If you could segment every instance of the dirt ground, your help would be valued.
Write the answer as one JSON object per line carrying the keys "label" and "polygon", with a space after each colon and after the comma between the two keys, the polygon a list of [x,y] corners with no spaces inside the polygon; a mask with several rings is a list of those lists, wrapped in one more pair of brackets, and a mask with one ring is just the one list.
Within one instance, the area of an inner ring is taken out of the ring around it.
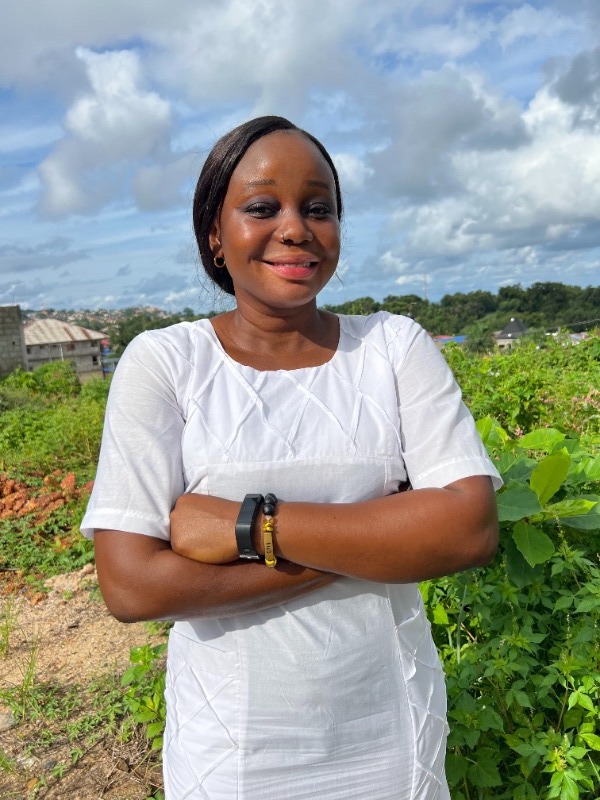
{"label": "dirt ground", "polygon": [[[0,596],[0,643],[8,641],[8,652],[0,656],[0,690],[23,686],[25,681],[54,686],[59,691],[85,686],[91,681],[111,674],[120,676],[129,665],[130,648],[150,642],[159,643],[163,637],[151,636],[143,624],[123,625],[110,616],[101,599],[93,567],[89,565],[79,572],[58,576],[48,581],[49,592],[28,596]],[[151,796],[161,785],[160,771],[155,760],[149,758],[147,741],[140,734],[123,743],[118,736],[105,737],[87,748],[74,766],[70,765],[73,746],[60,731],[60,724],[48,732],[47,722],[20,722],[0,700],[0,800],[25,800],[41,798],[49,800],[143,800]]]}

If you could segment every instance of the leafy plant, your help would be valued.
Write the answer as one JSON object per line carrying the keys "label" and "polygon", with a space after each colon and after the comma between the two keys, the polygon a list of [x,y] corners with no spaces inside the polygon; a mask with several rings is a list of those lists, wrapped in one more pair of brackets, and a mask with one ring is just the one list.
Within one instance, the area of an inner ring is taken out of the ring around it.
{"label": "leafy plant", "polygon": [[122,685],[127,688],[124,699],[125,705],[137,723],[145,725],[146,736],[151,741],[151,750],[160,750],[162,746],[162,737],[165,723],[166,713],[164,698],[165,678],[163,657],[166,650],[166,643],[153,646],[148,644],[132,649],[130,655],[131,667],[123,674]]}
{"label": "leafy plant", "polygon": [[489,568],[423,584],[422,588],[447,676],[450,732],[447,767],[453,800],[495,798],[507,800],[596,798],[600,789],[600,573],[596,550],[600,539],[600,498],[596,492],[600,478],[600,455],[597,447],[583,447],[578,439],[555,429],[537,429],[520,438],[512,438],[494,421],[486,418],[478,426],[506,482],[498,497],[501,537],[499,556]]}
{"label": "leafy plant", "polygon": [[475,417],[481,418],[491,414],[509,433],[517,435],[541,426],[554,427],[565,433],[596,437],[600,434],[600,339],[596,335],[574,346],[562,337],[547,337],[546,345],[542,350],[532,342],[523,342],[507,353],[497,352],[479,357],[473,357],[458,345],[447,345],[443,352],[461,387],[467,404]]}
{"label": "leafy plant", "polygon": [[0,566],[6,573],[27,583],[41,586],[44,580],[51,576],[76,570],[93,561],[93,544],[81,536],[79,527],[88,496],[83,494],[77,498],[72,499],[59,506],[41,519],[36,520],[34,513],[16,518],[0,519]]}

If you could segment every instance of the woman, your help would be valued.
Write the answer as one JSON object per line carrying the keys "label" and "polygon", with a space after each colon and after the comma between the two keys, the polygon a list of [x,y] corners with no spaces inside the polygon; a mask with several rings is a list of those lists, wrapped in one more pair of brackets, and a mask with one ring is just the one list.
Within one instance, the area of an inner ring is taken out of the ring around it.
{"label": "woman", "polygon": [[201,170],[194,202],[194,227],[206,273],[236,297],[236,309],[217,317],[140,335],[123,356],[113,381],[96,484],[82,528],[94,535],[100,586],[110,611],[120,620],[175,619],[169,642],[164,769],[167,800],[189,798],[278,800],[282,798],[436,800],[449,797],[444,772],[446,726],[444,682],[416,582],[487,563],[496,551],[497,525],[492,482],[499,482],[447,366],[428,336],[412,320],[383,313],[367,317],[341,317],[317,309],[316,296],[334,274],[339,254],[342,205],[337,172],[322,144],[281,117],[262,117],[240,126],[218,142]]}

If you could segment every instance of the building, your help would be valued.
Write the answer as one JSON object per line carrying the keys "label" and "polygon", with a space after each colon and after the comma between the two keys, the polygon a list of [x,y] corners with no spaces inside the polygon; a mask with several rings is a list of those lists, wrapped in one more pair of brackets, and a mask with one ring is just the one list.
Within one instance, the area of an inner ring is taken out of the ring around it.
{"label": "building", "polygon": [[529,331],[521,319],[511,318],[510,322],[500,331],[494,337],[496,344],[500,350],[510,349],[516,341]]}
{"label": "building", "polygon": [[8,306],[0,306],[0,378],[7,375],[18,368],[27,369],[27,362],[26,349],[21,318],[21,313],[19,305],[10,305]]}
{"label": "building", "polygon": [[434,341],[439,349],[443,349],[444,346],[450,343],[464,344],[467,338],[466,335],[436,335],[432,337]]}
{"label": "building", "polygon": [[32,370],[45,363],[60,360],[69,360],[73,361],[79,377],[102,377],[101,341],[106,339],[106,334],[54,319],[43,319],[29,321],[24,328],[24,335],[28,368]]}

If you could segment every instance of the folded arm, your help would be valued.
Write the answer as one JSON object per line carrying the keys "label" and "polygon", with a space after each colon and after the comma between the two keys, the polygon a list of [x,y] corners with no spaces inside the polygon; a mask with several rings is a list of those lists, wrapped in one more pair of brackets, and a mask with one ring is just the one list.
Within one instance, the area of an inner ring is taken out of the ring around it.
{"label": "folded arm", "polygon": [[174,552],[168,542],[157,538],[114,530],[100,530],[95,532],[95,554],[100,587],[107,606],[113,615],[122,622],[132,622],[155,619],[176,620],[196,617],[219,618],[261,610],[299,597],[335,580],[336,576],[327,574],[297,565],[282,562],[276,570],[269,570],[261,563],[243,563],[236,561],[223,566],[196,562]]}
{"label": "folded arm", "polygon": [[[437,577],[488,563],[495,553],[498,536],[496,505],[491,479],[486,476],[475,476],[456,481],[443,488],[426,488],[352,504],[280,503],[277,508],[274,539],[276,555],[296,564],[345,576],[382,582],[413,582]],[[239,509],[239,505],[218,498],[187,494],[180,497],[171,516],[172,545],[175,551],[191,559],[218,564],[230,562],[237,557],[232,511]],[[254,531],[254,543],[258,552],[262,552],[260,513]]]}

